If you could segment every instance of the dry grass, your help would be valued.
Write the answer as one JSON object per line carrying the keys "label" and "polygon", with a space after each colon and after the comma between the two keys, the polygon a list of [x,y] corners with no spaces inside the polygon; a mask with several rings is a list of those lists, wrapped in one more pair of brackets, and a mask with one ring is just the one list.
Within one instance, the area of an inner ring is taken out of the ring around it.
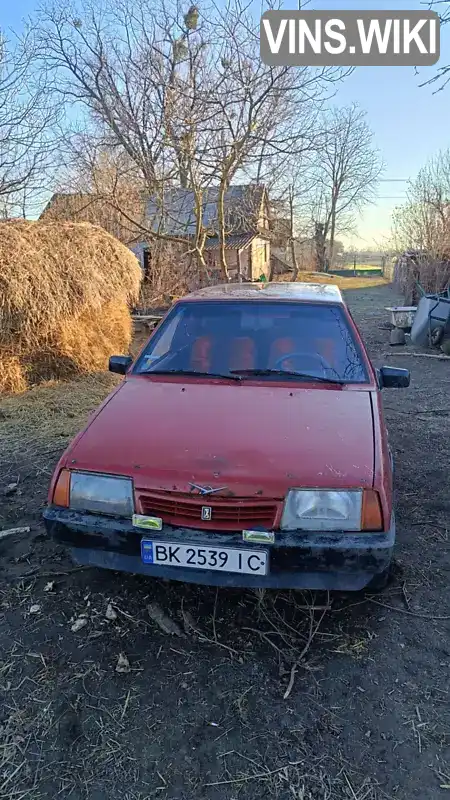
{"label": "dry grass", "polygon": [[[382,285],[386,285],[390,282],[381,276],[369,277],[371,276],[355,277],[351,276],[347,277],[334,275],[330,273],[312,272],[299,272],[298,282],[325,284],[331,284],[336,285],[342,290],[369,288]],[[291,274],[285,274],[276,276],[276,281],[291,281]]]}
{"label": "dry grass", "polygon": [[48,454],[52,447],[59,451],[84,426],[90,413],[95,409],[120,381],[119,377],[109,373],[97,373],[64,383],[55,381],[42,384],[20,395],[11,395],[3,398],[0,402],[0,415],[2,446],[2,456],[5,461],[11,458],[17,449],[18,430],[20,431],[21,447],[26,449],[30,457]]}
{"label": "dry grass", "polygon": [[0,351],[0,377],[2,387],[4,392],[11,392],[20,393],[26,391],[27,385],[19,359],[15,356],[3,354],[3,356]]}
{"label": "dry grass", "polygon": [[66,377],[82,372],[92,372],[106,367],[108,356],[115,352],[126,351],[131,339],[129,304],[136,300],[142,272],[134,255],[124,246],[103,230],[87,223],[51,223],[18,221],[0,224],[0,357],[7,367],[0,375],[0,390],[21,392],[27,385],[53,377]]}

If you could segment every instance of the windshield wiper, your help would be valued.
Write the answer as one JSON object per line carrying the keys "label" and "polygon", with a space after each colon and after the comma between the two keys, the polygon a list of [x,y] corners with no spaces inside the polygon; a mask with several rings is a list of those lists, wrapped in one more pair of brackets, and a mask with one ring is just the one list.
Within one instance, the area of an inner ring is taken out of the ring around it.
{"label": "windshield wiper", "polygon": [[269,376],[274,375],[284,377],[294,377],[333,384],[344,385],[346,381],[336,378],[331,378],[323,376],[316,376],[305,373],[287,370],[275,369],[245,369],[243,370],[232,370],[231,374],[251,377],[252,376]]}
{"label": "windshield wiper", "polygon": [[148,370],[143,370],[138,374],[159,375],[169,375],[192,376],[208,378],[216,378],[232,380],[238,382],[242,380],[241,375],[232,373],[225,374],[192,370],[178,369],[157,370],[147,369]]}

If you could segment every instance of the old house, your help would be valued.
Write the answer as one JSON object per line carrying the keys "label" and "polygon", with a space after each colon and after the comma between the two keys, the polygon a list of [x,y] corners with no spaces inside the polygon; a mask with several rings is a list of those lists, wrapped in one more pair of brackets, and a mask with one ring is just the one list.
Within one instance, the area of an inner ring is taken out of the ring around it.
{"label": "old house", "polygon": [[[225,194],[224,201],[226,234],[225,239],[225,255],[230,277],[235,279],[240,275],[243,280],[258,280],[263,273],[267,278],[270,271],[270,251],[269,210],[267,192],[264,186],[248,185],[232,185]],[[176,187],[168,187],[163,193],[161,197],[149,199],[147,207],[147,223],[152,230],[170,236],[185,238],[188,247],[195,234],[197,223],[195,211],[195,198],[193,190]],[[218,187],[212,187],[203,193],[202,216],[202,224],[207,233],[204,251],[206,264],[214,277],[220,278],[219,238],[218,233]],[[141,242],[132,248],[145,268],[151,252],[151,246]]]}

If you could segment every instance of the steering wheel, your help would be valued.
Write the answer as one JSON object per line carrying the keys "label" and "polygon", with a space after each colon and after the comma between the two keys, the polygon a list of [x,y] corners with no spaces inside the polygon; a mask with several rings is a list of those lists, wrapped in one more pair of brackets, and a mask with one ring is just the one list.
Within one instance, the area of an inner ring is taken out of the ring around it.
{"label": "steering wheel", "polygon": [[295,358],[307,359],[315,361],[319,364],[324,371],[329,370],[334,371],[332,366],[318,353],[297,352],[293,352],[288,354],[283,355],[279,358],[277,360],[274,365],[274,369],[283,369],[283,363],[290,359],[297,359]]}

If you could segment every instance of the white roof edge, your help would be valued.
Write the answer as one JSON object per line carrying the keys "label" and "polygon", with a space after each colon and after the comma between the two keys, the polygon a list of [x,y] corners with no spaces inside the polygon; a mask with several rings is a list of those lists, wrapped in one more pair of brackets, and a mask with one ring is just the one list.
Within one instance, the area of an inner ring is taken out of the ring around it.
{"label": "white roof edge", "polygon": [[267,283],[242,284],[236,283],[204,287],[187,295],[186,299],[204,298],[219,299],[264,299],[320,302],[327,303],[336,303],[344,305],[344,301],[340,288],[333,284],[320,284],[296,282],[271,282]]}

